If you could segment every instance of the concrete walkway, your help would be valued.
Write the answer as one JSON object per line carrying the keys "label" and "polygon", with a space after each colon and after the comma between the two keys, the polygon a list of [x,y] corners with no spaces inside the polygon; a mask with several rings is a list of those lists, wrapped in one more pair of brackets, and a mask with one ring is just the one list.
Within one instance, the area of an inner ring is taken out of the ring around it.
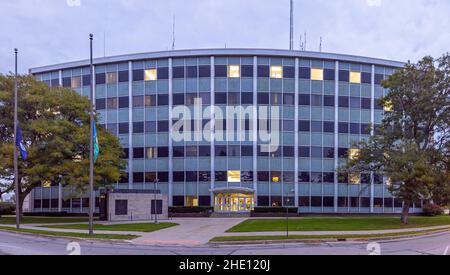
{"label": "concrete walkway", "polygon": [[[289,231],[289,235],[301,235],[299,236],[310,235],[316,236],[323,235],[356,235],[379,234],[399,233],[406,232],[414,232],[427,230],[440,229],[450,229],[450,225],[443,225],[439,226],[435,226],[422,228],[408,228],[400,229],[378,230],[374,230],[352,231]],[[220,235],[221,236],[273,236],[286,235],[286,231],[273,231],[271,232],[235,232],[229,233],[227,232]]]}

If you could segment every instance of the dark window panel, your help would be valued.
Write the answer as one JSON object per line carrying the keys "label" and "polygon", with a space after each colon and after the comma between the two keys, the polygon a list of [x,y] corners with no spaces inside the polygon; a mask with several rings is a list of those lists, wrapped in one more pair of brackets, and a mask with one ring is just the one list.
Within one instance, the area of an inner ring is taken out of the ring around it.
{"label": "dark window panel", "polygon": [[286,78],[295,78],[295,67],[291,66],[284,66],[283,69],[283,77]]}
{"label": "dark window panel", "polygon": [[371,73],[363,72],[361,74],[361,83],[367,84],[371,84]]}
{"label": "dark window panel", "polygon": [[298,175],[299,175],[299,179],[298,179],[300,183],[309,183],[310,181],[310,173],[308,172],[299,172]]}
{"label": "dark window panel", "polygon": [[159,80],[164,79],[168,79],[169,77],[169,72],[167,67],[158,67],[157,70],[157,79]]}
{"label": "dark window panel", "polygon": [[311,78],[311,69],[308,67],[300,67],[299,70],[299,78],[302,79],[306,79],[310,80]]}
{"label": "dark window panel", "polygon": [[326,172],[324,173],[323,174],[323,182],[326,183],[334,183],[334,173],[332,172]]}
{"label": "dark window panel", "polygon": [[384,75],[382,74],[375,74],[374,81],[375,79],[375,84],[377,85],[381,85],[381,84],[384,79]]}
{"label": "dark window panel", "polygon": [[215,104],[222,104],[226,105],[227,103],[227,94],[225,93],[215,93]]}
{"label": "dark window panel", "polygon": [[350,97],[350,108],[360,109],[361,107],[361,99],[358,97]]}
{"label": "dark window panel", "polygon": [[338,157],[341,158],[348,158],[348,148],[338,148]]}
{"label": "dark window panel", "polygon": [[197,78],[198,76],[198,70],[197,66],[187,66],[186,69],[186,77],[189,78]]}
{"label": "dark window panel", "polygon": [[106,99],[102,98],[103,99],[96,99],[96,103],[95,104],[96,110],[102,110],[106,109]]}
{"label": "dark window panel", "polygon": [[168,182],[168,172],[158,172],[157,175],[160,183],[161,182]]}
{"label": "dark window panel", "polygon": [[142,69],[134,69],[132,75],[133,73],[133,81],[143,81],[144,79],[144,70]]}
{"label": "dark window panel", "polygon": [[226,182],[227,180],[227,172],[225,171],[215,171],[215,181],[222,182]]}
{"label": "dark window panel", "polygon": [[349,132],[349,127],[348,123],[344,122],[339,122],[338,125],[338,132],[344,134],[350,133]]}
{"label": "dark window panel", "polygon": [[283,146],[283,157],[294,157],[294,147],[292,146]]}
{"label": "dark window panel", "polygon": [[119,123],[118,126],[119,130],[119,134],[128,134],[129,132],[129,124],[127,123]]}
{"label": "dark window panel", "polygon": [[358,123],[350,123],[350,133],[353,134],[360,134],[360,124]]}
{"label": "dark window panel", "polygon": [[91,83],[91,75],[84,75],[83,74],[82,79],[83,86],[89,86]]}
{"label": "dark window panel", "polygon": [[334,122],[323,122],[323,131],[326,133],[334,133]]}
{"label": "dark window panel", "polygon": [[302,146],[300,146],[299,149],[299,157],[303,157],[307,158],[310,157],[310,147]]}
{"label": "dark window panel", "polygon": [[144,122],[133,122],[133,133],[144,133]]}
{"label": "dark window panel", "polygon": [[241,154],[244,158],[244,156],[251,157],[253,156],[253,146],[249,145],[242,145],[241,148]]}
{"label": "dark window panel", "polygon": [[221,146],[217,145],[219,146],[215,146],[215,156],[218,157],[223,157],[227,156],[227,146]]}
{"label": "dark window panel", "polygon": [[186,181],[189,182],[196,182],[198,180],[198,176],[197,171],[187,171],[186,174]]}
{"label": "dark window panel", "polygon": [[334,197],[323,197],[323,207],[334,207]]}
{"label": "dark window panel", "polygon": [[207,157],[211,156],[211,146],[207,145],[200,145],[198,149],[199,157]]}
{"label": "dark window panel", "polygon": [[129,80],[129,71],[119,71],[118,74],[118,82],[128,82]]}
{"label": "dark window panel", "polygon": [[361,108],[363,109],[370,110],[371,108],[371,99],[369,98],[361,98]]}
{"label": "dark window panel", "polygon": [[381,103],[381,99],[377,99],[375,100],[375,104],[374,108],[377,110],[383,110],[384,108],[382,104]]}
{"label": "dark window panel", "polygon": [[299,94],[299,105],[305,106],[309,106],[311,104],[310,99],[310,95],[308,94]]}
{"label": "dark window panel", "polygon": [[215,65],[215,77],[227,77],[227,66],[225,65]]}
{"label": "dark window panel", "polygon": [[198,178],[199,182],[207,182],[211,181],[211,172],[209,171],[199,171],[198,174]]}
{"label": "dark window panel", "polygon": [[316,196],[312,196],[311,199],[311,207],[322,207],[322,197]]}
{"label": "dark window panel", "polygon": [[322,158],[323,154],[323,150],[322,147],[311,147],[311,157],[314,158]]}
{"label": "dark window panel", "polygon": [[370,124],[361,124],[361,134],[366,135],[370,135],[371,131],[371,129]]}
{"label": "dark window panel", "polygon": [[173,205],[176,206],[184,206],[184,196],[173,196]]}
{"label": "dark window panel", "polygon": [[241,65],[241,77],[253,77],[253,65]]}
{"label": "dark window panel", "polygon": [[133,158],[136,159],[143,159],[144,157],[144,148],[142,147],[136,147],[138,148],[133,148]]}
{"label": "dark window panel", "polygon": [[310,197],[309,197],[301,196],[303,197],[299,197],[299,206],[302,207],[309,207],[310,205]]}
{"label": "dark window panel", "polygon": [[184,68],[184,66],[180,66],[176,67],[173,67],[173,77],[174,79],[183,78],[185,77]]}
{"label": "dark window panel", "polygon": [[323,97],[320,95],[311,95],[311,105],[314,106],[323,106],[323,100],[322,102]]}
{"label": "dark window panel", "polygon": [[268,105],[270,101],[270,97],[269,93],[258,93],[257,96],[257,103],[260,104]]}
{"label": "dark window panel", "polygon": [[104,73],[97,73],[95,77],[95,82],[97,85],[100,84],[105,84],[106,82],[106,74]]}
{"label": "dark window panel", "polygon": [[70,88],[71,86],[71,77],[64,77],[63,79],[62,77],[62,81],[63,87]]}
{"label": "dark window panel", "polygon": [[160,132],[168,132],[169,129],[169,125],[168,121],[158,121],[157,124],[157,128],[158,126],[157,131]]}
{"label": "dark window panel", "polygon": [[335,79],[335,70],[333,69],[324,69],[324,80],[334,81]]}
{"label": "dark window panel", "polygon": [[323,157],[326,158],[330,158],[330,159],[334,158],[334,152],[335,152],[333,147],[324,147],[323,150]]}
{"label": "dark window panel", "polygon": [[257,173],[257,177],[258,181],[265,182],[271,181],[270,180],[270,173],[267,171],[258,171]]}
{"label": "dark window panel", "polygon": [[247,92],[248,93],[243,92],[242,94],[241,92],[241,104],[246,105],[252,105],[253,103],[253,93]]}
{"label": "dark window panel", "polygon": [[346,70],[340,70],[339,73],[339,81],[345,82],[349,82],[350,72]]}
{"label": "dark window panel", "polygon": [[325,95],[323,100],[324,106],[330,107],[334,107],[335,103],[335,97],[331,95]]}
{"label": "dark window panel", "polygon": [[146,122],[145,123],[145,132],[148,133],[156,133],[157,131],[156,121],[148,121]]}
{"label": "dark window panel", "polygon": [[349,97],[347,96],[339,96],[338,101],[339,107],[341,107],[348,108],[349,106]]}
{"label": "dark window panel", "polygon": [[183,157],[183,158],[185,157],[184,150],[184,146],[174,146],[173,149],[173,157]]}
{"label": "dark window panel", "polygon": [[128,108],[129,106],[129,97],[127,96],[123,96],[125,97],[119,97],[118,100],[118,107],[121,108]]}
{"label": "dark window panel", "polygon": [[270,75],[270,67],[267,65],[258,65],[257,69],[258,75],[256,76],[261,77],[269,77]]}
{"label": "dark window panel", "polygon": [[167,158],[168,156],[168,147],[158,147],[157,150],[157,154],[158,158]]}
{"label": "dark window panel", "polygon": [[323,122],[317,121],[311,121],[311,132],[320,133],[324,130],[322,128],[323,126]]}
{"label": "dark window panel", "polygon": [[158,106],[167,106],[169,102],[168,101],[168,95],[158,95],[157,98],[157,102]]}
{"label": "dark window panel", "polygon": [[142,172],[133,172],[133,182],[136,183],[143,183],[144,181],[144,173]]}
{"label": "dark window panel", "polygon": [[211,67],[208,65],[200,65],[199,68],[199,77],[211,77]]}
{"label": "dark window panel", "polygon": [[299,131],[308,132],[310,131],[310,121],[302,120],[300,120],[299,123]]}

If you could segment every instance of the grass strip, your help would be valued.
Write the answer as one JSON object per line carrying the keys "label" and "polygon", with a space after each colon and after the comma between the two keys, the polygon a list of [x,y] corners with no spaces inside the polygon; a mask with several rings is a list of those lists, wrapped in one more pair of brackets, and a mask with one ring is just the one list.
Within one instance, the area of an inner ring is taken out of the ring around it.
{"label": "grass strip", "polygon": [[[145,232],[152,232],[172,227],[179,225],[176,223],[162,222],[157,224],[153,223],[141,223],[119,224],[104,225],[100,224],[94,224],[94,230],[105,231],[122,231]],[[63,229],[67,229],[88,230],[88,224],[69,224],[65,225],[42,225],[38,227],[52,228]]]}

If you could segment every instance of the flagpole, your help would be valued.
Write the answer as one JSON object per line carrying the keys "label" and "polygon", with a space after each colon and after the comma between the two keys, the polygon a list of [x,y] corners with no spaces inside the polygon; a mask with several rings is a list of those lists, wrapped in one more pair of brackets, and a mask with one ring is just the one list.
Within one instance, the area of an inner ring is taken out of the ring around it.
{"label": "flagpole", "polygon": [[93,233],[93,216],[95,200],[94,199],[94,191],[93,178],[94,174],[93,145],[93,126],[94,122],[93,109],[93,84],[94,80],[93,63],[93,34],[90,34],[90,72],[91,76],[90,85],[90,167],[89,190],[90,199],[89,208],[89,234],[92,235]]}
{"label": "flagpole", "polygon": [[19,229],[20,227],[20,197],[18,175],[18,155],[16,143],[18,123],[18,110],[17,112],[18,104],[18,97],[17,74],[17,63],[18,49],[16,48],[14,49],[15,55],[15,64],[14,87],[14,138],[13,142],[14,154],[14,177],[15,189],[16,211],[16,228]]}

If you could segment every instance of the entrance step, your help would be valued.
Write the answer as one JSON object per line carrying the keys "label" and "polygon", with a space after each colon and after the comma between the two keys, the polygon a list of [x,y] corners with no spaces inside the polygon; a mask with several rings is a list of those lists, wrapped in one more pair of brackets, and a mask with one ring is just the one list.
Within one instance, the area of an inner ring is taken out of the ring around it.
{"label": "entrance step", "polygon": [[222,218],[231,217],[250,217],[250,212],[246,213],[227,213],[213,212],[210,217],[218,217]]}

